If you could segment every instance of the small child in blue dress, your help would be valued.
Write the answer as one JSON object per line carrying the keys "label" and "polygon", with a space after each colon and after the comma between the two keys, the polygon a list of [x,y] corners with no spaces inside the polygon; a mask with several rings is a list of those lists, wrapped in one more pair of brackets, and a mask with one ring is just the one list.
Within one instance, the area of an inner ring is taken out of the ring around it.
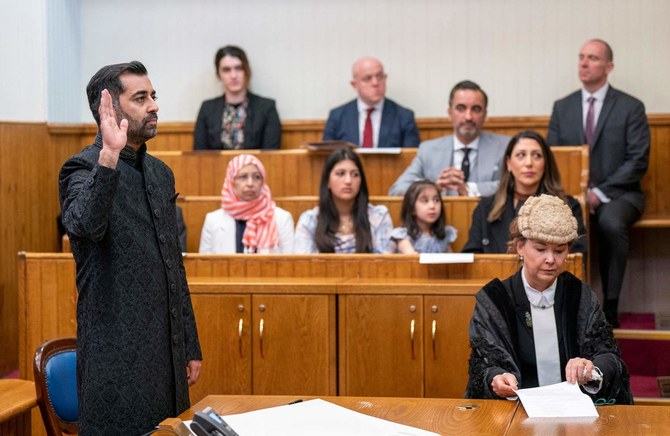
{"label": "small child in blue dress", "polygon": [[412,183],[404,196],[401,212],[402,221],[405,227],[397,227],[392,231],[390,247],[393,252],[405,254],[426,253],[440,253],[452,251],[450,243],[457,239],[457,231],[454,227],[446,225],[446,219],[441,196],[438,187],[433,182],[426,180],[420,180]]}

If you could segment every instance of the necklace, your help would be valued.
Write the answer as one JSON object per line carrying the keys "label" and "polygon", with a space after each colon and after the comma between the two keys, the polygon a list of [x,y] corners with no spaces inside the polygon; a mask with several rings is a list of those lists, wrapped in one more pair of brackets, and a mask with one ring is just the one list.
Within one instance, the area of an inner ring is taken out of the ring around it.
{"label": "necklace", "polygon": [[353,220],[350,216],[345,219],[341,219],[339,224],[338,231],[341,234],[349,234],[353,233]]}
{"label": "necklace", "polygon": [[548,304],[535,304],[529,300],[530,305],[536,308],[541,309],[548,309],[554,306],[554,303]]}

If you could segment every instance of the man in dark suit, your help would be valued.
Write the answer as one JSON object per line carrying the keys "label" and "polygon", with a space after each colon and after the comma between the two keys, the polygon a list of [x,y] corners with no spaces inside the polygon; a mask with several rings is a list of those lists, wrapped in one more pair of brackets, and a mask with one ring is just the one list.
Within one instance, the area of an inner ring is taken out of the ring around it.
{"label": "man in dark suit", "polygon": [[358,98],[331,111],[323,133],[323,140],[338,140],[347,141],[365,147],[417,147],[420,141],[418,131],[413,112],[399,105],[393,101],[385,98],[387,76],[380,61],[372,57],[363,57],[353,64],[351,85],[358,92]]}
{"label": "man in dark suit", "polygon": [[607,79],[614,66],[612,49],[605,41],[594,39],[583,44],[579,56],[578,73],[584,88],[554,103],[547,140],[552,145],[576,145],[586,143],[590,144],[589,188],[587,192],[587,203],[596,225],[599,244],[599,261],[604,297],[604,309],[607,319],[614,327],[618,326],[618,302],[624,276],[629,246],[629,229],[642,215],[644,207],[644,197],[640,182],[648,167],[650,140],[650,133],[643,103],[635,98],[611,87]]}

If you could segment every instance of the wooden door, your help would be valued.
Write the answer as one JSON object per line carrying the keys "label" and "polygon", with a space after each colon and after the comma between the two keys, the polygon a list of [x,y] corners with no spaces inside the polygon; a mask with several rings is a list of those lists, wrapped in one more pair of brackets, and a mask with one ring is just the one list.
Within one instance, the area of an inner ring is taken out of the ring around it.
{"label": "wooden door", "polygon": [[199,380],[190,390],[192,404],[211,394],[252,394],[251,351],[251,299],[250,295],[192,294],[191,298],[196,320],[203,357],[203,361]]}
{"label": "wooden door", "polygon": [[425,397],[434,397],[458,398],[463,397],[468,379],[468,361],[470,353],[468,329],[475,303],[474,296],[424,296],[425,329]]}
{"label": "wooden door", "polygon": [[421,296],[385,295],[347,295],[340,297],[340,334],[340,364],[340,395],[351,396],[378,396],[423,397],[423,313]]}
{"label": "wooden door", "polygon": [[336,395],[336,311],[334,295],[261,295],[252,296],[253,319],[253,394],[280,395]]}

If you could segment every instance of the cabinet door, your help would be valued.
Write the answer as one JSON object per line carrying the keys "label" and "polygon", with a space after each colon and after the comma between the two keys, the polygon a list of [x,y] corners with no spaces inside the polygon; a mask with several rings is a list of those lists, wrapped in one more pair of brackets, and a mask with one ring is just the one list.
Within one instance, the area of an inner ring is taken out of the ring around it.
{"label": "cabinet door", "polygon": [[253,317],[253,394],[336,395],[336,356],[335,295],[253,295],[252,299]]}
{"label": "cabinet door", "polygon": [[468,361],[470,353],[468,330],[470,320],[474,309],[475,301],[473,296],[424,296],[425,330],[425,397],[463,398],[468,378]]}
{"label": "cabinet door", "polygon": [[340,295],[340,331],[339,335],[340,341],[340,395],[351,396],[378,396],[423,397],[423,337],[422,296],[370,295]]}
{"label": "cabinet door", "polygon": [[203,362],[199,380],[190,390],[192,404],[211,394],[251,394],[251,310],[251,297],[247,295],[218,295],[192,294],[191,298],[196,320],[203,357]]}

